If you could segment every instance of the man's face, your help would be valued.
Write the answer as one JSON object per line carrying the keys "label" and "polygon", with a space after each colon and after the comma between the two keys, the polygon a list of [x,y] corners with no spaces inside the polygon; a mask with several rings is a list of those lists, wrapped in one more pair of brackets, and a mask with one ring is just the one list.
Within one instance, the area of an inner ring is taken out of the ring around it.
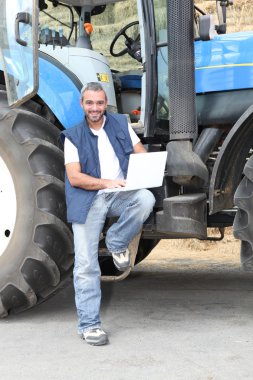
{"label": "man's face", "polygon": [[102,119],[107,106],[107,103],[104,91],[94,91],[88,90],[84,92],[81,102],[81,105],[84,110],[87,120],[93,123],[99,122]]}

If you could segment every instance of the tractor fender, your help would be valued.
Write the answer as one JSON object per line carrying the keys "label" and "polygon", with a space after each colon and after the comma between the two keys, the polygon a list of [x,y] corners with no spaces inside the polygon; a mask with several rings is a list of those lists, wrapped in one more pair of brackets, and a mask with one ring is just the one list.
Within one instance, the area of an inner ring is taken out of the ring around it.
{"label": "tractor fender", "polygon": [[253,145],[253,105],[251,105],[236,122],[226,137],[216,159],[213,169],[210,181],[209,194],[209,213],[213,214],[217,212],[234,206],[234,200],[233,200],[235,191],[241,180],[244,166],[250,150]]}
{"label": "tractor fender", "polygon": [[39,52],[39,85],[38,94],[40,97],[48,106],[65,129],[73,126],[79,123],[83,120],[83,111],[80,105],[80,91],[82,87],[82,83],[73,73],[57,60],[42,52]]}

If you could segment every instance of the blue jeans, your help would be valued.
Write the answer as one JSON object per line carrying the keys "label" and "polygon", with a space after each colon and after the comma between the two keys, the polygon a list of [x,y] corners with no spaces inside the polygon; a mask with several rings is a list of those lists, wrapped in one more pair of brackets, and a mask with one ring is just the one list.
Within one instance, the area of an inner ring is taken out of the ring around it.
{"label": "blue jeans", "polygon": [[74,238],[75,254],[74,277],[75,299],[78,317],[78,333],[80,334],[94,328],[101,327],[100,312],[101,295],[100,280],[101,273],[98,261],[98,252],[99,238],[105,222],[106,217],[119,217],[116,223],[111,226],[107,232],[106,237],[106,244],[109,251],[114,253],[125,251],[133,238],[141,230],[143,222],[148,218],[154,206],[155,200],[154,195],[149,190],[143,189],[135,191],[108,193],[103,193],[96,196],[87,217],[85,224],[72,223]]}

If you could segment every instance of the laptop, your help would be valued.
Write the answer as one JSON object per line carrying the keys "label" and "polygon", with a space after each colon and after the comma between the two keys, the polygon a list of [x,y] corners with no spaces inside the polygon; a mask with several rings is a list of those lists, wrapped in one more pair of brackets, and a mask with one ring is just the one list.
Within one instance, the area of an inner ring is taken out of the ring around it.
{"label": "laptop", "polygon": [[140,189],[145,188],[150,188],[159,187],[162,185],[163,181],[165,166],[166,166],[167,152],[163,150],[163,152],[138,153],[130,155],[128,169],[126,181],[126,186],[117,188],[105,189],[104,192],[110,192],[127,191]]}

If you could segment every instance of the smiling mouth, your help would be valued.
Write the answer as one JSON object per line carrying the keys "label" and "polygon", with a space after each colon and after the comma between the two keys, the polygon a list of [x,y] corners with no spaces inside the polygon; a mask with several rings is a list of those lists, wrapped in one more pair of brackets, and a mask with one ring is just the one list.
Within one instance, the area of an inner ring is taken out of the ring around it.
{"label": "smiling mouth", "polygon": [[98,111],[93,111],[89,113],[92,115],[99,115],[102,113]]}

